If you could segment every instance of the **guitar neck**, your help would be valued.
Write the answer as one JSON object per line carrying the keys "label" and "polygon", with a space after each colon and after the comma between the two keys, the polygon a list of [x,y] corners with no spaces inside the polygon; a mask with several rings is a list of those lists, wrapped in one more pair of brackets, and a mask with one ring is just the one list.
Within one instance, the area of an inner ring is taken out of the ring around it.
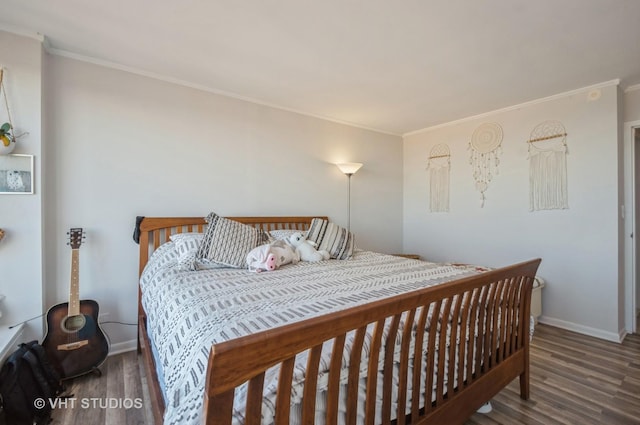
{"label": "guitar neck", "polygon": [[69,317],[80,315],[79,285],[79,249],[72,249],[71,275],[70,288],[69,298],[68,313]]}

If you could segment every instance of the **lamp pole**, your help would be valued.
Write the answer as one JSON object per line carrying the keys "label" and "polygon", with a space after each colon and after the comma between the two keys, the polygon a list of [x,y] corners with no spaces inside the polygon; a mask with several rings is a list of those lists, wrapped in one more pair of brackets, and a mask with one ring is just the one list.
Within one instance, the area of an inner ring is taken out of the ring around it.
{"label": "lamp pole", "polygon": [[350,231],[350,200],[351,196],[350,194],[351,178],[353,174],[354,173],[347,173],[348,179],[348,200],[347,204],[348,214],[348,226],[347,226],[349,233]]}
{"label": "lamp pole", "polygon": [[347,215],[348,223],[347,228],[350,233],[350,200],[351,196],[350,192],[351,180],[352,175],[360,169],[364,165],[361,163],[341,163],[336,165],[340,170],[342,172],[348,177],[348,188],[347,211]]}

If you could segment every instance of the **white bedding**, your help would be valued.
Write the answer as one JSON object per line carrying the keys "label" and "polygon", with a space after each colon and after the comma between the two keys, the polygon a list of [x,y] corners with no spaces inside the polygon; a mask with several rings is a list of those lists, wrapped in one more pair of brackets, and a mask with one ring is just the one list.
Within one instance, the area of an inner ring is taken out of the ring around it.
{"label": "white bedding", "polygon": [[[304,262],[285,266],[273,272],[254,273],[247,270],[229,269],[186,271],[178,267],[173,243],[169,242],[154,252],[141,277],[142,301],[147,315],[149,335],[157,353],[156,359],[164,377],[165,405],[165,424],[200,424],[207,361],[211,344],[361,304],[436,284],[479,271],[472,268],[430,263],[359,250],[350,260],[330,260],[317,263]],[[294,379],[303,379],[304,356],[297,356]],[[277,372],[273,371],[265,376],[265,389],[275,388],[277,384]],[[242,411],[234,411],[234,420],[242,422]],[[235,395],[238,403],[244,396],[243,390],[238,390]],[[328,360],[322,359],[320,370],[327,364]],[[269,410],[267,399],[263,410]]]}

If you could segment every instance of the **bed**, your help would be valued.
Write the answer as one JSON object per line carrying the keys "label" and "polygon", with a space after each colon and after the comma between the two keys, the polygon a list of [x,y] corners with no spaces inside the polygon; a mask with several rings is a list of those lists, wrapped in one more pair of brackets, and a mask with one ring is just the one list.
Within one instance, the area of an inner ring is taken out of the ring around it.
{"label": "bed", "polygon": [[[529,399],[529,365],[530,303],[532,286],[540,258],[493,270],[453,265],[442,265],[358,250],[351,259],[287,265],[273,272],[253,273],[246,270],[210,270],[188,273],[174,269],[170,235],[204,232],[207,225],[203,217],[177,218],[145,218],[139,222],[140,263],[138,349],[145,367],[155,423],[255,424],[268,423],[460,424],[514,379],[519,378],[521,399]],[[230,219],[268,231],[280,229],[306,230],[314,217],[236,217]],[[240,299],[249,302],[232,313],[230,306]],[[195,344],[196,334],[204,340]],[[326,281],[330,289],[318,285]]]}

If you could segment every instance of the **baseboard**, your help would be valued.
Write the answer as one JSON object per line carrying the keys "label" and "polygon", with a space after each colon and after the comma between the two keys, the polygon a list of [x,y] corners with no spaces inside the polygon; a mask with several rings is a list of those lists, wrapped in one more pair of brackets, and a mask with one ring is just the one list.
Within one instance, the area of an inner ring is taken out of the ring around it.
{"label": "baseboard", "polygon": [[109,356],[120,354],[132,351],[137,349],[137,342],[135,339],[127,341],[113,344],[110,345]]}
{"label": "baseboard", "polygon": [[628,331],[625,329],[621,329],[619,332],[619,341],[622,342],[623,342],[625,338],[628,334]]}
{"label": "baseboard", "polygon": [[539,317],[538,321],[541,323],[571,331],[605,340],[612,341],[612,342],[621,343],[623,339],[626,335],[626,331],[621,331],[620,333],[610,332],[599,329],[586,326],[558,319],[546,317],[544,315]]}

